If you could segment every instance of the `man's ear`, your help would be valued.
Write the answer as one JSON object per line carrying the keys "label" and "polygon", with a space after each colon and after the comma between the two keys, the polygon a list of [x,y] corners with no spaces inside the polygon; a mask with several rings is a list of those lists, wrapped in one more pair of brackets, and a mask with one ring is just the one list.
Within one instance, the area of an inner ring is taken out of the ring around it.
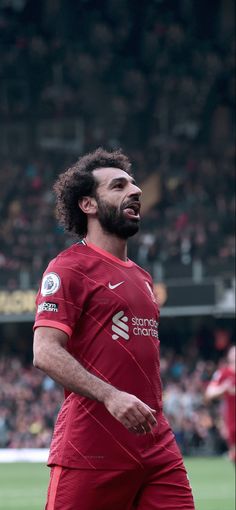
{"label": "man's ear", "polygon": [[95,198],[94,197],[86,196],[84,197],[83,197],[79,200],[78,204],[82,211],[86,214],[95,214],[97,211],[97,202]]}

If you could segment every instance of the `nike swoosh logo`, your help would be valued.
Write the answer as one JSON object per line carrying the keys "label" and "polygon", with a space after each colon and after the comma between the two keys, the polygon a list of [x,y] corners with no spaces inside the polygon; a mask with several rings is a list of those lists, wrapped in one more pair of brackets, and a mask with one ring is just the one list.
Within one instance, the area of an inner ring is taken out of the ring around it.
{"label": "nike swoosh logo", "polygon": [[108,286],[110,290],[111,289],[112,290],[116,288],[125,282],[123,281],[119,282],[118,283],[113,285],[109,282]]}

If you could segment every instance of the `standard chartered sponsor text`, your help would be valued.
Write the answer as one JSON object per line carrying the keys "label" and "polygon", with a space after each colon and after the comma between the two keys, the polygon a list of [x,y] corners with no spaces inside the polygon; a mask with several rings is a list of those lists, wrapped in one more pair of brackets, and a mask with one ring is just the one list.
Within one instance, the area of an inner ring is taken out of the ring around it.
{"label": "standard chartered sponsor text", "polygon": [[157,338],[158,338],[158,321],[153,318],[149,319],[148,318],[136,317],[132,317],[131,321],[133,326],[133,334],[136,336],[151,336]]}

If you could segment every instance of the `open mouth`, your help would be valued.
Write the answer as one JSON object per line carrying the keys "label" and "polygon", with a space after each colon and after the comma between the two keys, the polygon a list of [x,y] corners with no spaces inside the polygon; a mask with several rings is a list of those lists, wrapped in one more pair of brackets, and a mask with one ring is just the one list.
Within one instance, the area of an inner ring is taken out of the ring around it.
{"label": "open mouth", "polygon": [[140,219],[140,207],[141,207],[139,202],[133,202],[128,204],[123,208],[126,217],[138,220]]}

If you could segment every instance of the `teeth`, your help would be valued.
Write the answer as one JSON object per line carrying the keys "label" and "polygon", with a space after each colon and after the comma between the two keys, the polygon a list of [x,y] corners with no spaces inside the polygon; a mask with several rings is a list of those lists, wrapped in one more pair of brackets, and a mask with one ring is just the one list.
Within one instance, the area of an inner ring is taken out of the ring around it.
{"label": "teeth", "polygon": [[135,214],[136,214],[139,212],[139,208],[138,204],[137,206],[132,204],[130,205],[129,205],[125,208],[128,209],[126,208],[131,209],[132,209]]}

